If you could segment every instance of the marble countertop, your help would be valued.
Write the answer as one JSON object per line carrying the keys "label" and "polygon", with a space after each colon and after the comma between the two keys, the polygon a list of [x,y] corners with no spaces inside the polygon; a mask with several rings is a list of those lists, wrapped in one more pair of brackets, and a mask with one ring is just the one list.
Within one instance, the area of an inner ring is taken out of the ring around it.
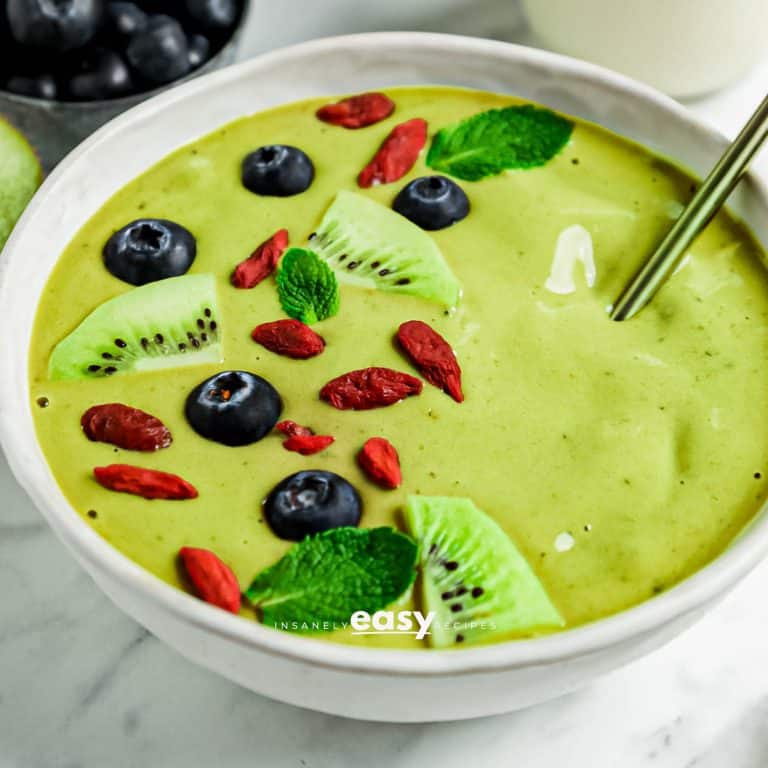
{"label": "marble countertop", "polygon": [[[563,765],[596,768],[764,768],[768,763],[768,665],[762,662],[768,645],[768,562],[758,569],[699,624],[661,650],[568,697],[518,713],[468,722],[427,725],[387,725],[349,721],[298,709],[262,698],[192,665],[159,642],[113,606],[68,555],[12,479],[4,461],[0,462],[0,768],[177,768],[263,766],[270,768],[341,768],[363,764],[403,768],[515,765],[540,768]],[[768,86],[768,61],[726,92],[689,105],[732,135]],[[470,14],[467,1],[450,0],[451,11],[441,16],[438,31],[458,30],[500,38],[514,34],[511,5],[493,0],[478,0]],[[246,45],[248,53],[301,38],[295,12],[301,2],[269,3],[269,36],[257,17]],[[388,18],[350,18],[348,29],[405,27],[424,28],[425,8],[438,1],[392,0]],[[346,0],[324,0],[311,35],[333,33],[332,18]]]}

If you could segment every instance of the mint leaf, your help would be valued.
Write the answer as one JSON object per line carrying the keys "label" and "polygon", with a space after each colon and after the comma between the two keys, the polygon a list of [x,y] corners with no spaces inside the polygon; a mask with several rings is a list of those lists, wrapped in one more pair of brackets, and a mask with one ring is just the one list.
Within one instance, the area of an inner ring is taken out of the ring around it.
{"label": "mint leaf", "polygon": [[523,105],[489,110],[442,129],[434,136],[426,161],[429,167],[467,181],[477,181],[509,169],[531,168],[543,165],[556,155],[567,144],[573,129],[573,123],[549,110],[529,105]]}
{"label": "mint leaf", "polygon": [[290,248],[283,257],[277,277],[279,297],[284,310],[291,317],[308,324],[323,320],[336,314],[339,308],[339,292],[337,279],[331,268],[312,251],[296,248]]}
{"label": "mint leaf", "polygon": [[245,594],[247,598],[259,612],[263,623],[300,632],[317,631],[311,624],[326,622],[330,624],[348,622],[355,611],[375,612],[384,608],[403,594],[414,582],[417,553],[417,546],[411,538],[390,528],[362,529],[343,527],[329,530],[299,542],[280,560],[257,575]]}

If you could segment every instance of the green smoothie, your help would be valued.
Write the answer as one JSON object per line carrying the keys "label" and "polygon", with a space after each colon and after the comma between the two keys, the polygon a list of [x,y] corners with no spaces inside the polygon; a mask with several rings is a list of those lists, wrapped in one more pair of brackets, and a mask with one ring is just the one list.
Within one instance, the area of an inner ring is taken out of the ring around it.
{"label": "green smoothie", "polygon": [[[253,343],[252,328],[285,317],[272,278],[249,290],[237,290],[229,281],[234,266],[277,229],[288,229],[292,245],[303,246],[340,190],[351,190],[387,206],[406,182],[434,172],[425,165],[426,151],[402,180],[360,191],[356,177],[394,126],[413,117],[426,119],[430,133],[483,111],[519,103],[510,96],[426,86],[386,91],[398,106],[392,117],[363,129],[348,130],[316,120],[315,112],[327,99],[303,101],[238,120],[168,156],[107,201],[66,247],[42,294],[30,355],[31,400],[39,440],[54,476],[75,510],[114,547],[168,583],[187,589],[176,562],[180,547],[209,548],[230,565],[242,586],[289,551],[293,543],[276,537],[264,520],[261,502],[281,479],[302,469],[328,469],[351,481],[363,500],[361,527],[404,526],[403,509],[407,495],[468,497],[500,525],[536,573],[568,629],[622,611],[668,589],[718,556],[755,515],[765,497],[768,472],[768,370],[765,361],[768,294],[763,251],[744,226],[722,212],[693,246],[684,267],[635,321],[610,323],[605,309],[665,232],[694,189],[694,180],[673,164],[600,127],[576,120],[567,144],[544,165],[459,183],[472,203],[468,217],[450,227],[429,233],[462,286],[462,299],[453,311],[417,297],[340,284],[340,312],[311,327],[325,338],[326,350],[310,360],[290,360]],[[179,222],[197,238],[197,256],[189,273],[216,275],[224,362],[91,379],[51,381],[48,366],[53,348],[99,305],[131,288],[104,269],[101,249],[114,232],[133,219],[150,216]],[[202,380],[224,369],[252,371],[272,383],[283,399],[283,416],[336,439],[328,449],[309,458],[283,449],[278,432],[239,449],[201,439],[185,420],[184,400]],[[425,383],[422,393],[388,408],[340,412],[317,397],[325,382],[348,371],[377,365],[418,374],[392,340],[400,323],[421,319],[450,341],[463,370],[464,403]],[[173,433],[173,445],[156,453],[135,453],[88,440],[79,426],[81,414],[97,403],[125,403],[159,417]],[[256,196],[241,185],[240,162],[253,149],[273,142],[300,147],[315,163],[315,182],[302,194],[284,198]],[[134,464],[177,474],[194,484],[200,496],[183,502],[153,501],[107,490],[95,482],[92,468],[112,463]],[[581,263],[574,264],[574,291],[559,294],[548,287],[560,235],[577,225],[588,233],[595,269],[594,286],[587,285]],[[384,435],[399,451],[404,484],[386,492],[366,479],[354,457],[366,438]],[[352,635],[349,629],[316,635],[336,641],[378,646],[427,647],[409,635]],[[419,607],[418,590],[403,596],[398,607]]]}

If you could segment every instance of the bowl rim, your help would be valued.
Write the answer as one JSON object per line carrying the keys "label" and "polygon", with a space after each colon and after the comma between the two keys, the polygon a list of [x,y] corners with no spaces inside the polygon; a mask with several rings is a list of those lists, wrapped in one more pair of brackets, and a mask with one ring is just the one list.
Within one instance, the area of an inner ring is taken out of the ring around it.
{"label": "bowl rim", "polygon": [[[708,606],[754,568],[768,550],[768,516],[764,508],[722,555],[664,593],[624,611],[577,628],[542,637],[456,650],[403,650],[355,647],[283,632],[219,610],[160,580],[109,544],[77,514],[59,491],[59,500],[50,499],[35,483],[34,470],[50,471],[38,449],[38,464],[23,461],[25,441],[38,448],[36,435],[19,434],[8,408],[0,408],[0,441],[12,472],[60,538],[101,584],[103,579],[110,587],[135,593],[157,611],[169,613],[179,622],[241,646],[313,666],[372,675],[423,677],[470,674],[551,664],[576,659],[650,634],[664,625]],[[219,84],[247,76],[251,71],[293,60],[303,60],[330,49],[433,48],[454,56],[476,52],[497,57],[500,62],[534,63],[554,70],[573,72],[599,86],[653,104],[725,147],[728,139],[672,99],[643,84],[599,66],[549,52],[505,42],[433,33],[405,32],[379,32],[323,38],[279,49],[187,82],[143,102],[101,128],[61,162],[35,196],[16,227],[0,257],[0,307],[13,288],[9,263],[20,253],[25,231],[34,225],[37,211],[45,204],[47,192],[91,146],[111,140],[113,134],[158,109],[216,88]],[[12,375],[0,373],[0,402],[11,402]],[[768,201],[768,188],[755,170],[748,174],[758,197]],[[7,343],[0,372],[11,370]]]}

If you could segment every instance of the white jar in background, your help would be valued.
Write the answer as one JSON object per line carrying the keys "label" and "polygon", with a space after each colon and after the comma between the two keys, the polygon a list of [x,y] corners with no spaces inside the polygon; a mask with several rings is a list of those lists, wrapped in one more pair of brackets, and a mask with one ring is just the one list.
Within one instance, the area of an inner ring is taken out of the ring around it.
{"label": "white jar in background", "polygon": [[545,47],[606,66],[646,82],[674,96],[682,97],[702,95],[721,88],[745,73],[768,51],[768,0],[521,0],[534,34]]}

